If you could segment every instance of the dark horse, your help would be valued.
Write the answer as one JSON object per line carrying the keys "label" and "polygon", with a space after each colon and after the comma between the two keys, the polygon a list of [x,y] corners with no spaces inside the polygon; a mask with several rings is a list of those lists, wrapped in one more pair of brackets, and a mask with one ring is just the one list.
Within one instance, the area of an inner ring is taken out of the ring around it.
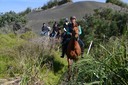
{"label": "dark horse", "polygon": [[68,65],[68,76],[69,74],[68,80],[70,80],[71,74],[70,75],[71,71],[72,60],[76,62],[76,60],[77,62],[79,58],[77,57],[80,56],[81,52],[81,49],[79,44],[78,41],[79,34],[77,33],[79,33],[78,24],[76,23],[77,24],[73,24],[72,31],[72,36],[70,41],[69,42],[66,53],[67,57]]}

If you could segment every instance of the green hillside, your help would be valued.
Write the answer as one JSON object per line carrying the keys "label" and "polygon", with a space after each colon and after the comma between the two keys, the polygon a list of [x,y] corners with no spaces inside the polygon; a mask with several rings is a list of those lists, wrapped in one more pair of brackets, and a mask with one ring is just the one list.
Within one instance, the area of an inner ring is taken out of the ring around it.
{"label": "green hillside", "polygon": [[[1,23],[5,22],[0,28],[0,84],[6,85],[14,83],[14,84],[29,85],[36,85],[34,84],[43,85],[127,85],[128,83],[128,12],[125,10],[121,11],[119,10],[115,10],[108,8],[100,8],[98,9],[94,9],[92,14],[86,14],[81,17],[82,19],[78,18],[77,22],[81,25],[83,34],[79,37],[85,42],[84,58],[80,58],[78,62],[74,63],[72,67],[72,73],[71,80],[67,82],[67,60],[65,55],[65,58],[60,58],[61,50],[57,48],[62,44],[54,41],[54,39],[50,39],[44,36],[40,36],[40,35],[35,33],[37,32],[33,30],[23,31],[22,33],[22,28],[18,30],[21,33],[13,33],[11,20],[14,22],[16,21],[21,23],[20,26],[25,24],[29,28],[28,24],[30,25],[31,19],[26,20],[25,16],[18,15],[14,13],[10,12],[0,16]],[[35,16],[33,15],[39,12],[34,13],[32,12],[26,16],[28,16],[36,20],[39,16]],[[58,21],[61,28],[63,25],[63,19],[61,19]],[[91,41],[92,41],[92,45],[88,55],[87,53]],[[60,8],[66,5],[70,6],[74,6],[72,3],[60,6]],[[34,25],[37,23],[43,23],[37,20]],[[74,4],[77,6],[82,2]],[[5,16],[8,16],[6,20],[4,21]],[[30,26],[30,29],[35,29]],[[101,3],[96,2],[97,5]],[[114,7],[115,5],[110,4]],[[58,10],[57,8],[53,10]],[[52,9],[45,10],[47,11]],[[94,2],[91,3],[95,4]],[[87,2],[90,3],[92,2]],[[120,6],[115,6],[118,7]],[[53,21],[48,21],[51,22]]]}

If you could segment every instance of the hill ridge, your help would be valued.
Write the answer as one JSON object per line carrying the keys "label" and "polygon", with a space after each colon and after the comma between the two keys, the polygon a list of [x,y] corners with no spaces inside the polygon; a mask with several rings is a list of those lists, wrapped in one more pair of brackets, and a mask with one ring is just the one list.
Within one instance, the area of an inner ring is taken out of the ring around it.
{"label": "hill ridge", "polygon": [[61,19],[66,17],[68,18],[73,15],[75,15],[78,19],[82,19],[85,15],[86,14],[92,14],[94,13],[94,9],[103,8],[111,8],[115,10],[121,10],[122,8],[120,6],[114,5],[110,3],[105,3],[93,1],[79,1],[81,2],[77,2],[73,3],[71,2],[61,5],[62,6],[57,6],[53,8],[46,10],[38,12],[32,12],[27,15],[27,18],[29,22],[28,21],[28,26],[32,27],[32,28],[34,31],[39,33],[41,30],[40,31],[42,24],[43,23],[45,22],[46,23],[50,21],[57,21]]}

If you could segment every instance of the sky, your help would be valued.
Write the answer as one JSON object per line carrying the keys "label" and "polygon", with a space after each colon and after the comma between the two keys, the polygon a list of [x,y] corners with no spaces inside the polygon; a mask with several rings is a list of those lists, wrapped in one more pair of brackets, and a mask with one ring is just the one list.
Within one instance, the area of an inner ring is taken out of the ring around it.
{"label": "sky", "polygon": [[[6,12],[13,11],[17,13],[24,11],[25,9],[29,7],[29,8],[33,9],[36,8],[41,7],[49,1],[50,0],[0,0],[0,13],[5,13]],[[95,1],[100,2],[104,2],[107,0],[73,0],[73,2],[84,1]],[[123,1],[127,3],[128,3],[128,0],[121,0]]]}

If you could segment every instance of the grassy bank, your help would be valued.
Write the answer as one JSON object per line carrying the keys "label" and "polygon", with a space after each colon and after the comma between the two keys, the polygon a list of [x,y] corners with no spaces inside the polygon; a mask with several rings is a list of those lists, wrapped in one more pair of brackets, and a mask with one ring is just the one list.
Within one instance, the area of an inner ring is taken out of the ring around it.
{"label": "grassy bank", "polygon": [[46,85],[53,84],[57,84],[60,78],[66,70],[67,68],[67,63],[66,59],[62,59],[60,58],[60,54],[58,51],[54,51],[56,50],[49,48],[51,47],[49,42],[50,42],[49,40],[45,42],[43,37],[33,36],[33,34],[31,33],[26,33],[18,36],[16,36],[12,34],[1,34],[0,37],[1,38],[0,41],[1,42],[0,47],[0,78],[9,78],[20,77],[21,79],[21,84],[25,85],[27,84],[31,84],[31,85],[37,82],[38,83],[42,83],[42,82]]}

